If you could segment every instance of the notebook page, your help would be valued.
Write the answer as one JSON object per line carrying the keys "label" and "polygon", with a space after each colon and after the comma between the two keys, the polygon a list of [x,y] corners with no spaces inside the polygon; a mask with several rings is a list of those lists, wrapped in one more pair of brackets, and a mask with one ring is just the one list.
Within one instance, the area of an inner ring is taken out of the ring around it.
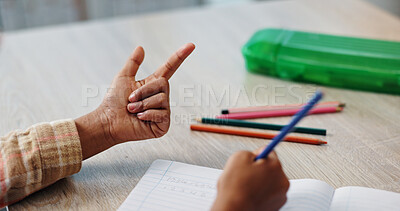
{"label": "notebook page", "polygon": [[215,169],[191,165],[178,162],[162,160],[155,160],[145,174],[118,210],[120,211],[131,210],[158,210],[209,210],[216,196],[216,185],[218,178],[222,172],[222,170]]}
{"label": "notebook page", "polygon": [[281,211],[328,211],[330,207],[331,201],[335,191],[333,187],[322,181],[311,179],[300,179],[298,180],[290,180],[290,186],[287,195],[288,199],[286,203],[281,209]]}
{"label": "notebook page", "polygon": [[400,210],[400,193],[391,192],[382,190],[375,189],[362,187],[356,187],[350,186],[337,189],[333,198],[331,207],[331,211],[343,210],[350,211],[356,211],[360,210],[367,211],[379,211],[383,210],[388,211],[396,211]]}

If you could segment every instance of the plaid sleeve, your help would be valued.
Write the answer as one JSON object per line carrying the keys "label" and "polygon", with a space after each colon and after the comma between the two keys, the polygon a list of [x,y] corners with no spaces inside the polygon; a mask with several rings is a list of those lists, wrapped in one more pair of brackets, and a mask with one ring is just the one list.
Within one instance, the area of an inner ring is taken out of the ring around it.
{"label": "plaid sleeve", "polygon": [[55,182],[60,179],[79,172],[81,167],[82,157],[81,147],[77,129],[73,120],[63,120],[54,122],[37,124],[24,131],[14,131],[3,137],[0,137],[0,208],[18,201],[32,193]]}

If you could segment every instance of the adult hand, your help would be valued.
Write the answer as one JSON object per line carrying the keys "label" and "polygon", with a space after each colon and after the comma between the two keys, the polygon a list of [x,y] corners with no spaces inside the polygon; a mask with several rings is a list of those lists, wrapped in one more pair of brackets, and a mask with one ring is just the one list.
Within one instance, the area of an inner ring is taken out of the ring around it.
{"label": "adult hand", "polygon": [[124,67],[114,79],[110,90],[99,108],[102,119],[106,121],[109,128],[110,137],[115,144],[128,141],[141,140],[151,138],[157,138],[163,136],[168,130],[170,123],[169,90],[169,86],[168,81],[181,64],[194,49],[196,47],[191,43],[185,45],[171,56],[166,63],[157,69],[153,74],[142,80],[136,80],[135,76],[144,58],[144,51],[142,47],[136,48]]}
{"label": "adult hand", "polygon": [[218,191],[217,197],[211,210],[263,210],[261,211],[278,210],[283,206],[287,200],[286,193],[289,187],[289,182],[282,168],[278,158],[275,152],[272,152],[267,159],[261,159],[254,161],[255,157],[260,153],[262,149],[253,152],[243,151],[238,152],[231,156],[227,162],[223,172],[219,179],[217,187]]}
{"label": "adult hand", "polygon": [[93,112],[75,120],[81,141],[83,157],[85,159],[106,149],[120,143],[138,140],[161,137],[167,132],[170,124],[169,87],[168,81],[182,63],[191,53],[195,47],[193,43],[188,43],[175,52],[169,59],[152,74],[143,80],[137,80],[135,76],[140,66],[144,59],[144,51],[142,47],[137,47],[127,61],[125,65],[122,69],[115,77],[108,92],[105,97],[101,105]]}

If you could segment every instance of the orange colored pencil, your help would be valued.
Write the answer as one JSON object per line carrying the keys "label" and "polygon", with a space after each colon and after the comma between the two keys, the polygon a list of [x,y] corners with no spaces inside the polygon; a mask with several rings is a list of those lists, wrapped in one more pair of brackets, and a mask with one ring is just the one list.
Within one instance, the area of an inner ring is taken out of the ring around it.
{"label": "orange colored pencil", "polygon": [[[214,126],[198,124],[195,124],[190,126],[191,130],[208,132],[225,134],[242,136],[259,138],[272,139],[277,135],[275,134],[269,133],[249,130],[245,130],[230,128]],[[327,144],[327,142],[319,139],[305,137],[291,136],[286,136],[283,140],[285,141],[292,142],[308,144],[312,144],[316,145]]]}

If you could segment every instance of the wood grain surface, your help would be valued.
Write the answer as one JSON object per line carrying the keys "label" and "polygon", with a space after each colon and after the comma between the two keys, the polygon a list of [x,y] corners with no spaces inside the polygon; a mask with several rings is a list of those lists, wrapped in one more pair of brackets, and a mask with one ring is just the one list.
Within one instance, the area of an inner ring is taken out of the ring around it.
{"label": "wood grain surface", "polygon": [[[400,96],[325,87],[288,81],[247,73],[240,50],[243,45],[256,30],[267,27],[279,27],[325,33],[400,41],[400,19],[361,1],[335,1],[302,0],[259,3],[223,7],[192,9],[60,26],[8,33],[4,34],[0,50],[0,134],[5,134],[11,130],[28,127],[34,123],[81,116],[97,107],[113,77],[117,73],[132,50],[138,45],[142,45],[146,52],[146,58],[138,74],[140,78],[152,73],[176,49],[186,42],[194,42],[198,47],[171,80],[172,124],[170,131],[162,138],[118,145],[84,162],[82,169],[79,173],[56,183],[11,206],[9,210],[115,210],[121,204],[152,162],[156,159],[166,159],[222,169],[229,155],[239,150],[253,150],[268,143],[267,140],[189,131],[189,125],[196,116],[212,116],[218,114],[222,108],[251,105],[299,103],[305,102],[318,87],[326,93],[325,101],[343,101],[348,106],[340,113],[308,116],[299,126],[326,128],[329,135],[321,138],[329,142],[326,146],[316,146],[292,143],[281,143],[276,149],[289,179],[313,178],[325,181],[335,187],[355,185],[400,192]],[[285,117],[256,120],[262,122],[285,124],[290,119]]]}

